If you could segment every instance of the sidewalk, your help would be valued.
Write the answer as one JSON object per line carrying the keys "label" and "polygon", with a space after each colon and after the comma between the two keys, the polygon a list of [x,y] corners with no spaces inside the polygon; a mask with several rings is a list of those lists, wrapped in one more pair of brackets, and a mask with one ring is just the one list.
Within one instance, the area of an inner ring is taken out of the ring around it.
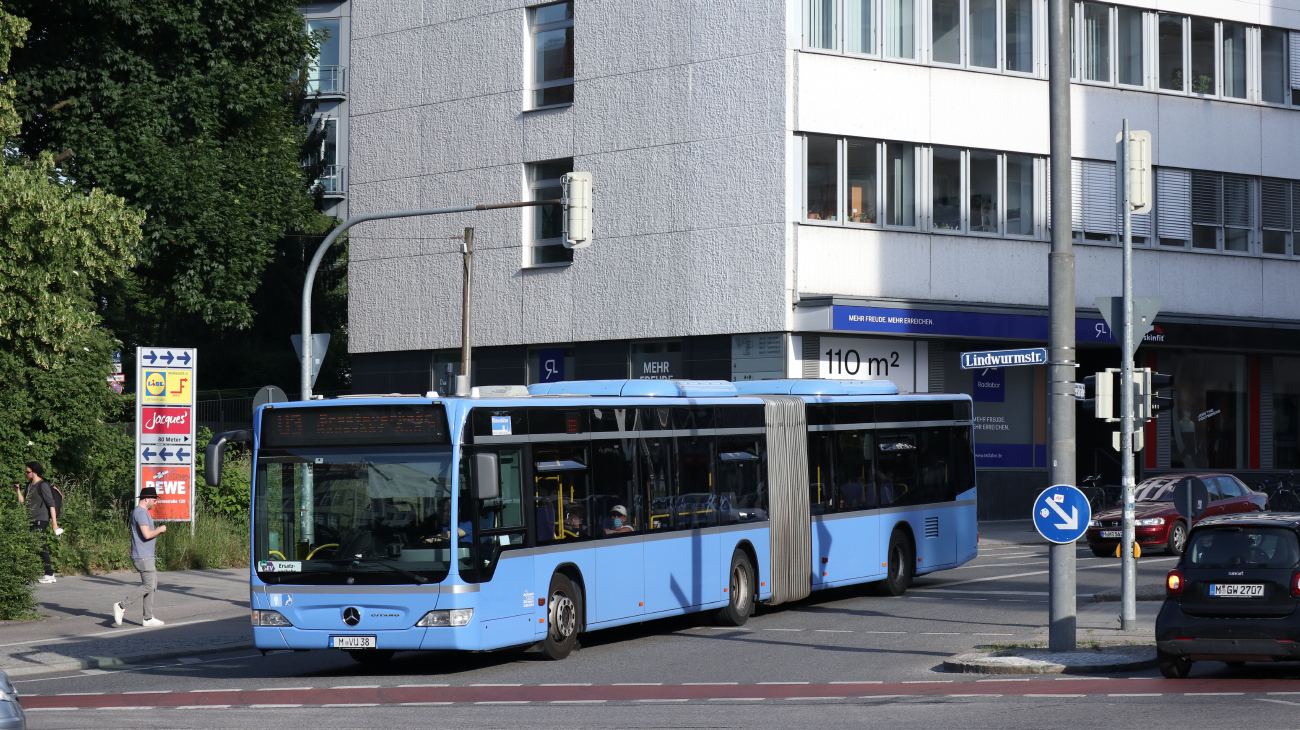
{"label": "sidewalk", "polygon": [[253,646],[248,615],[248,569],[160,572],[154,602],[155,616],[167,623],[163,628],[143,629],[140,604],[132,607],[121,628],[112,627],[112,604],[127,596],[139,583],[138,573],[60,577],[57,583],[35,585],[39,612],[49,618],[35,621],[0,622],[0,668],[12,676],[95,668]]}

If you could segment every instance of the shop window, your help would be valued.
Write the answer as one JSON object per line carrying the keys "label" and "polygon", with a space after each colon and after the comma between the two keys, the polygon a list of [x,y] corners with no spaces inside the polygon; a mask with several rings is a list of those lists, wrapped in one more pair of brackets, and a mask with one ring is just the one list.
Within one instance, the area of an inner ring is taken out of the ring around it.
{"label": "shop window", "polygon": [[1273,467],[1279,469],[1300,469],[1300,358],[1290,357],[1274,357],[1273,362],[1273,397],[1271,406],[1273,410]]}
{"label": "shop window", "polygon": [[1170,467],[1178,469],[1245,469],[1248,463],[1249,410],[1248,403],[1249,388],[1247,360],[1245,355],[1186,353],[1172,355],[1174,382],[1174,401],[1170,422],[1171,432]]}

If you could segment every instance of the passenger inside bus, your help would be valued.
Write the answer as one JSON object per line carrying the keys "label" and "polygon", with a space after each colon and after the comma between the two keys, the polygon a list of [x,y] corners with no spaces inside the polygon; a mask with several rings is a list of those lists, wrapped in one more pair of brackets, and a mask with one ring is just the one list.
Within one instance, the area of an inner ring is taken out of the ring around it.
{"label": "passenger inside bus", "polygon": [[[441,544],[446,544],[450,535],[451,513],[451,498],[447,497],[442,500],[437,514],[421,525],[423,534],[422,541],[426,543]],[[472,528],[472,521],[463,519],[458,525],[458,536],[465,537]]]}
{"label": "passenger inside bus", "polygon": [[635,530],[630,523],[627,509],[622,504],[613,506],[611,509],[603,532],[607,535],[613,534],[634,532]]}

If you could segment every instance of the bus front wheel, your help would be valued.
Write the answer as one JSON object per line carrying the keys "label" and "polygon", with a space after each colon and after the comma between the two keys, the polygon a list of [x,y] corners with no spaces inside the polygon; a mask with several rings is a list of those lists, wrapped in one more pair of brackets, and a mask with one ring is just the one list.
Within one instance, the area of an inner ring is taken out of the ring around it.
{"label": "bus front wheel", "polygon": [[568,656],[576,645],[580,619],[580,596],[569,578],[561,574],[555,574],[552,579],[548,593],[547,620],[547,633],[543,643],[543,653],[548,659],[561,660]]}
{"label": "bus front wheel", "polygon": [[891,535],[888,551],[887,578],[879,583],[882,595],[895,596],[902,596],[911,583],[914,572],[914,561],[912,544],[909,538],[901,531],[896,531]]}
{"label": "bus front wheel", "polygon": [[746,554],[740,550],[736,550],[732,556],[727,588],[729,600],[728,605],[717,612],[717,622],[722,625],[731,626],[743,626],[752,612],[754,604],[754,571]]}

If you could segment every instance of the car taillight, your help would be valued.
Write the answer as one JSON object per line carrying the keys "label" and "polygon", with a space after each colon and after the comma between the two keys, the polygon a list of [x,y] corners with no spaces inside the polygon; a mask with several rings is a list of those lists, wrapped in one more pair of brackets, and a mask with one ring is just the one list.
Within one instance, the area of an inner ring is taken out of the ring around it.
{"label": "car taillight", "polygon": [[1291,591],[1294,596],[1300,597],[1300,572],[1293,575],[1291,583]]}
{"label": "car taillight", "polygon": [[1168,572],[1166,583],[1166,591],[1168,596],[1179,595],[1183,591],[1184,581],[1183,575],[1180,570],[1175,569]]}

